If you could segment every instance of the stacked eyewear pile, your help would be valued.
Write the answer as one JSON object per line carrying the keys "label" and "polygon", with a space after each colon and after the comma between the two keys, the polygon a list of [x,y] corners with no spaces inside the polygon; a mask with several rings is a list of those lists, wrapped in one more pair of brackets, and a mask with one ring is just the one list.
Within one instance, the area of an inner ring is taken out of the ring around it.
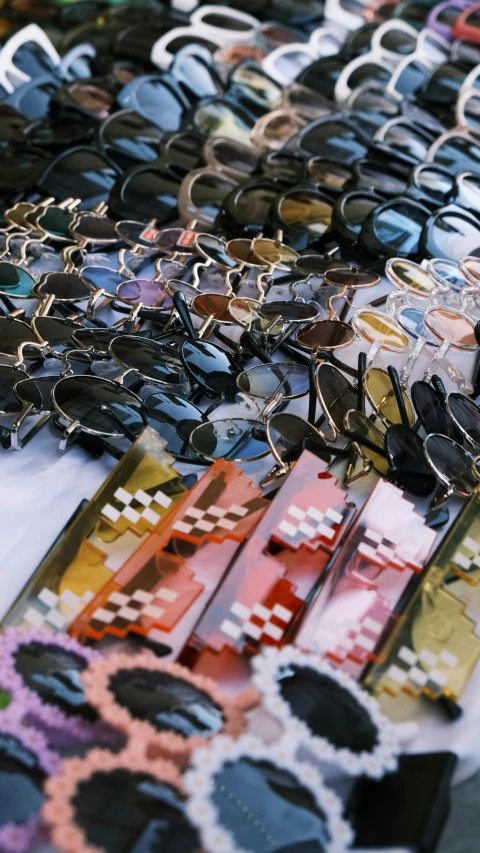
{"label": "stacked eyewear pile", "polygon": [[[245,0],[226,5],[197,5],[195,0],[100,1],[8,0],[0,10],[0,453],[39,452],[49,441],[97,458],[108,453],[116,467],[95,496],[71,521],[4,618],[0,650],[0,779],[12,791],[0,808],[0,853],[26,853],[47,834],[64,853],[298,853],[339,853],[355,847],[433,850],[444,818],[447,784],[420,794],[414,787],[422,772],[448,782],[456,761],[449,755],[401,756],[398,731],[381,712],[376,698],[420,697],[443,706],[445,719],[461,716],[460,696],[480,656],[480,304],[480,5],[462,0]],[[415,821],[387,786],[392,778],[412,798]],[[383,825],[372,818],[378,796],[393,803]],[[424,829],[435,807],[439,832]]]}

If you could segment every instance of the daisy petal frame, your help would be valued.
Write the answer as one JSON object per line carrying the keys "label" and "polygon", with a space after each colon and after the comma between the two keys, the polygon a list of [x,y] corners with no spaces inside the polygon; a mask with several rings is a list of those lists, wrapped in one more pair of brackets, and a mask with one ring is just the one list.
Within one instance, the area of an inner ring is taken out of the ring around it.
{"label": "daisy petal frame", "polygon": [[118,769],[147,774],[177,790],[180,795],[184,796],[184,790],[179,770],[172,762],[161,759],[151,760],[146,757],[147,744],[140,739],[129,744],[127,748],[116,754],[104,749],[95,748],[89,751],[83,759],[75,758],[63,761],[59,775],[46,780],[45,789],[48,798],[42,809],[42,816],[46,824],[50,826],[52,843],[65,853],[105,853],[105,849],[89,843],[84,831],[76,824],[73,801],[82,782],[86,781],[97,772],[107,773]]}
{"label": "daisy petal frame", "polygon": [[184,765],[188,762],[191,751],[206,745],[207,739],[198,735],[184,737],[172,731],[158,731],[151,723],[134,717],[126,707],[118,703],[110,687],[110,678],[122,669],[144,669],[164,673],[190,684],[206,694],[222,709],[224,720],[223,733],[236,737],[240,735],[246,724],[246,717],[230,698],[220,691],[216,683],[210,678],[194,674],[188,669],[179,664],[161,660],[148,650],[134,655],[121,653],[115,653],[92,663],[82,675],[87,700],[98,709],[103,720],[122,732],[130,739],[139,738],[147,743],[149,749],[155,748],[164,756]]}
{"label": "daisy petal frame", "polygon": [[205,748],[196,750],[192,755],[190,767],[183,777],[183,784],[188,797],[186,813],[192,824],[198,829],[204,850],[210,853],[253,853],[238,845],[233,835],[220,821],[218,811],[211,798],[214,787],[214,778],[225,764],[244,758],[267,762],[295,776],[301,785],[309,791],[324,814],[330,839],[324,853],[346,853],[353,841],[354,835],[350,825],[343,818],[343,804],[333,791],[325,786],[319,773],[311,764],[296,760],[289,739],[283,738],[274,745],[267,745],[252,735],[244,735],[235,740],[227,736],[217,735]]}
{"label": "daisy petal frame", "polygon": [[[22,646],[37,643],[47,646],[55,646],[83,659],[87,666],[94,661],[102,659],[102,655],[98,652],[80,645],[78,641],[66,634],[51,635],[48,631],[38,628],[7,627],[0,637],[0,686],[10,692],[13,700],[18,696],[23,708],[23,717],[30,716],[43,726],[51,743],[56,743],[55,731],[61,733],[62,743],[66,735],[74,741],[89,741],[93,736],[109,742],[113,735],[101,723],[89,721],[78,715],[66,713],[56,706],[45,702],[38,693],[28,687],[15,666],[15,654]],[[16,702],[11,709],[12,715],[19,706]],[[4,713],[10,713],[8,705]]]}
{"label": "daisy petal frame", "polygon": [[[26,727],[18,720],[2,718],[0,720],[0,735],[11,736],[20,742],[23,746],[37,757],[38,764],[47,776],[58,773],[61,766],[61,760],[59,756],[49,749],[47,740],[41,732]],[[0,849],[5,853],[23,853],[29,849],[37,838],[42,825],[41,815],[33,815],[29,820],[22,824],[11,822],[7,823],[0,827]]]}
{"label": "daisy petal frame", "polygon": [[[395,771],[397,767],[397,758],[401,750],[393,725],[381,711],[377,701],[363,690],[350,675],[334,667],[326,660],[315,654],[304,652],[290,644],[280,649],[272,648],[266,649],[252,660],[254,674],[252,679],[253,683],[260,693],[264,708],[282,724],[286,735],[292,742],[296,742],[297,749],[302,746],[319,761],[329,762],[340,768],[350,776],[364,775],[379,780],[385,773]],[[325,738],[314,734],[307,724],[293,713],[289,703],[283,699],[277,677],[281,667],[295,665],[313,670],[335,681],[342,689],[346,690],[367,713],[376,729],[377,743],[373,751],[354,752],[347,748],[337,748]]]}

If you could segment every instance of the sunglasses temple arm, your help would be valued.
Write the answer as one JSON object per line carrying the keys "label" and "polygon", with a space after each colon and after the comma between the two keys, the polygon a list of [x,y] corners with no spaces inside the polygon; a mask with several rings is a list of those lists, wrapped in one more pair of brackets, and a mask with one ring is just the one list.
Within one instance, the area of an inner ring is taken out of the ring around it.
{"label": "sunglasses temple arm", "polygon": [[409,427],[409,422],[399,378],[398,373],[395,367],[390,364],[387,369],[392,385],[394,392],[397,405],[401,419],[403,425]]}
{"label": "sunglasses temple arm", "polygon": [[194,340],[198,337],[193,325],[190,314],[184,294],[180,290],[179,292],[174,293],[172,299],[174,306],[177,311],[181,321],[190,339]]}
{"label": "sunglasses temple arm", "polygon": [[359,432],[355,430],[349,429],[345,429],[345,435],[352,441],[353,441],[359,445],[367,448],[381,456],[386,459],[388,459],[388,455],[385,450],[369,440],[365,437]]}
{"label": "sunglasses temple arm", "polygon": [[315,379],[317,367],[317,363],[315,358],[311,358],[309,366],[309,386],[308,409],[308,415],[307,419],[312,425],[315,421],[317,404],[317,397]]}
{"label": "sunglasses temple arm", "polygon": [[366,371],[366,353],[362,351],[359,354],[358,358],[357,381],[357,408],[361,413],[365,414],[365,395],[363,382],[363,378]]}
{"label": "sunglasses temple arm", "polygon": [[438,375],[434,374],[431,379],[431,383],[442,405],[445,406],[446,401],[447,397],[447,393],[444,385],[441,379]]}

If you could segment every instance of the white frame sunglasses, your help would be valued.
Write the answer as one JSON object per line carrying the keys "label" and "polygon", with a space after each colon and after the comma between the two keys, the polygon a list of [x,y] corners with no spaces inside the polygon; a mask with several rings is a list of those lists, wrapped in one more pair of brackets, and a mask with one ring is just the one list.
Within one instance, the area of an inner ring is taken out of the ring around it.
{"label": "white frame sunglasses", "polygon": [[24,84],[30,82],[32,78],[15,65],[14,57],[18,49],[29,43],[34,43],[47,55],[55,67],[60,65],[61,58],[48,37],[37,24],[29,24],[10,37],[0,51],[0,84],[9,95],[13,93],[15,89]]}
{"label": "white frame sunglasses", "polygon": [[432,70],[443,62],[447,60],[450,54],[450,44],[443,38],[432,31],[424,28],[419,34],[416,49],[413,53],[405,57],[397,66],[387,87],[387,92],[400,100],[409,95],[414,94],[417,89],[413,89],[409,91],[403,91],[398,88],[398,84],[404,72],[410,64],[415,63],[423,65],[425,69],[425,73],[422,79],[425,79]]}
{"label": "white frame sunglasses", "polygon": [[[318,59],[337,54],[341,47],[342,39],[338,37],[338,32],[333,29],[324,26],[313,31],[307,43],[296,42],[276,48],[262,61],[262,69],[281,85],[287,85],[293,82],[301,71]],[[290,55],[292,56],[291,68],[288,73],[285,67],[279,67],[281,62]],[[304,56],[305,62],[299,63],[292,59],[296,56]]]}

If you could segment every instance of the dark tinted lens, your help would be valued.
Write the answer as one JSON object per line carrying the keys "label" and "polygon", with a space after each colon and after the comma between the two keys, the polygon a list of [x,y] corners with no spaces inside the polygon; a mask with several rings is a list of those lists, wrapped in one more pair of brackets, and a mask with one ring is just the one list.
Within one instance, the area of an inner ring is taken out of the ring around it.
{"label": "dark tinted lens", "polygon": [[385,192],[392,195],[399,195],[406,191],[406,179],[386,171],[383,166],[365,162],[358,165],[358,172],[361,184],[369,187],[380,192]]}
{"label": "dark tinted lens", "polygon": [[324,200],[315,193],[307,191],[291,192],[280,200],[278,207],[279,213],[285,224],[302,232],[306,232],[315,235],[322,235],[330,228],[331,224],[333,209],[332,203]]}
{"label": "dark tinted lens", "polygon": [[348,346],[355,338],[355,333],[350,325],[336,321],[326,320],[308,324],[300,329],[295,338],[299,344],[309,349],[334,349],[340,347]]}
{"label": "dark tinted lens", "polygon": [[34,752],[24,746],[18,739],[6,732],[0,732],[0,789],[2,793],[0,801],[0,826],[8,832],[7,825],[14,829],[16,825],[26,825],[28,821],[37,816],[44,801],[43,786],[46,774]]}
{"label": "dark tinted lens", "polygon": [[147,721],[158,731],[172,731],[183,737],[197,736],[208,737],[218,733],[224,726],[224,717],[221,709],[208,694],[189,682],[164,672],[138,668],[120,670],[110,677],[109,687],[118,703],[127,709],[135,718]]}
{"label": "dark tinted lens", "polygon": [[14,655],[15,669],[21,675],[25,685],[39,695],[44,702],[59,708],[68,715],[80,715],[89,720],[97,720],[97,712],[85,701],[81,674],[85,669],[87,664],[84,658],[53,643],[49,645],[36,642],[31,642],[21,645]]}
{"label": "dark tinted lens", "polygon": [[72,325],[61,319],[40,316],[35,319],[34,324],[36,329],[42,340],[46,341],[53,348],[60,346],[74,347],[75,343],[72,334],[75,329]]}
{"label": "dark tinted lens", "polygon": [[259,315],[264,319],[271,320],[280,317],[287,322],[306,322],[316,316],[317,312],[315,306],[304,304],[298,302],[278,301],[272,301],[261,305],[259,309]]}
{"label": "dark tinted lens", "polygon": [[[33,331],[28,325],[22,322],[18,321],[13,322],[4,317],[0,317],[0,352],[9,355],[17,355],[18,348],[22,343],[29,342],[33,342],[38,343],[38,340]],[[38,358],[38,349],[36,355]]]}
{"label": "dark tinted lens", "polygon": [[460,394],[455,393],[448,395],[448,408],[455,421],[458,425],[469,437],[474,443],[480,446],[480,409],[472,400]]}
{"label": "dark tinted lens", "polygon": [[0,366],[0,410],[2,413],[13,414],[20,412],[22,407],[13,390],[15,384],[24,379],[25,375],[22,371],[15,368]]}
{"label": "dark tinted lens", "polygon": [[282,667],[276,677],[283,700],[288,703],[294,716],[304,721],[315,736],[324,738],[337,749],[347,749],[357,754],[364,752],[373,752],[378,742],[378,733],[369,713],[350,692],[345,689],[334,679],[309,667],[293,664]]}
{"label": "dark tinted lens", "polygon": [[346,124],[333,121],[328,121],[321,124],[315,125],[305,131],[301,138],[301,148],[311,156],[317,156],[348,165],[356,160],[365,156],[367,148],[354,128]]}
{"label": "dark tinted lens", "polygon": [[445,409],[442,405],[433,387],[426,382],[422,381],[413,382],[412,389],[412,400],[417,414],[423,427],[427,433],[439,433],[447,436],[451,438],[455,438],[455,431],[452,423]]}
{"label": "dark tinted lens", "polygon": [[375,232],[387,250],[404,255],[415,254],[418,250],[419,241],[422,230],[429,215],[415,206],[399,202],[385,207],[375,219]]}
{"label": "dark tinted lens", "polygon": [[353,229],[356,233],[360,233],[361,228],[366,217],[378,205],[379,201],[368,197],[363,197],[359,195],[355,195],[348,199],[342,208],[343,215],[349,227]]}
{"label": "dark tinted lens", "polygon": [[46,376],[33,379],[26,379],[16,384],[15,389],[16,396],[24,403],[30,403],[39,411],[53,411],[52,394],[53,388],[60,377],[58,376]]}
{"label": "dark tinted lens", "polygon": [[163,133],[156,125],[152,124],[139,115],[133,112],[121,112],[105,124],[101,136],[103,143],[111,155],[117,152],[134,161],[149,161],[157,159],[159,146]]}
{"label": "dark tinted lens", "polygon": [[189,455],[190,450],[189,445],[190,434],[195,427],[204,422],[205,418],[200,410],[190,402],[175,394],[167,392],[155,392],[146,397],[143,402],[147,413],[149,423],[167,442],[167,450],[174,455]]}
{"label": "dark tinted lens", "polygon": [[397,424],[389,427],[385,435],[385,449],[388,455],[391,468],[390,475],[399,486],[414,495],[425,496],[431,493],[435,487],[436,481],[429,467],[425,461],[422,441],[413,431],[400,424]]}
{"label": "dark tinted lens", "polygon": [[72,224],[75,216],[71,211],[65,210],[56,206],[48,207],[37,220],[40,227],[54,237],[62,237],[67,238],[71,237],[70,225]]}
{"label": "dark tinted lens", "polygon": [[381,47],[385,50],[391,51],[401,56],[406,56],[412,53],[415,50],[417,38],[409,33],[399,29],[389,29],[383,36],[381,40]]}
{"label": "dark tinted lens", "polygon": [[[78,421],[85,428],[97,433],[123,435],[123,433],[118,425],[118,419],[129,429],[136,434],[143,428],[142,409],[139,402],[132,393],[119,386],[96,377],[77,376],[64,379],[57,383],[53,393],[54,401],[62,413],[72,421]],[[108,412],[113,412],[111,417]]]}
{"label": "dark tinted lens", "polygon": [[18,107],[26,117],[32,120],[44,117],[48,112],[51,97],[55,91],[55,84],[43,83],[35,87],[27,86],[24,91],[19,93],[18,103]]}
{"label": "dark tinted lens", "polygon": [[450,105],[454,104],[458,93],[465,79],[467,73],[463,68],[451,63],[444,63],[437,67],[432,73],[425,83],[422,92],[423,97],[431,103],[438,103]]}
{"label": "dark tinted lens", "polygon": [[480,10],[476,9],[467,16],[466,23],[468,26],[475,27],[480,27]]}
{"label": "dark tinted lens", "polygon": [[73,233],[81,238],[84,238],[93,243],[97,243],[118,242],[118,236],[115,229],[115,222],[107,217],[86,213],[78,217],[73,228]]}
{"label": "dark tinted lens", "polygon": [[439,163],[449,168],[456,174],[463,172],[468,171],[480,174],[480,147],[469,139],[464,138],[460,136],[455,136],[446,140],[438,149],[434,156],[435,162]]}
{"label": "dark tinted lens", "polygon": [[431,196],[441,201],[446,201],[449,195],[453,192],[454,184],[454,178],[436,170],[433,168],[423,168],[417,178],[417,182],[420,187]]}
{"label": "dark tinted lens", "polygon": [[170,164],[175,164],[183,168],[188,171],[198,168],[204,164],[203,154],[201,148],[201,142],[197,136],[179,133],[168,139],[163,145],[163,151],[164,155]]}
{"label": "dark tinted lens", "polygon": [[75,822],[85,834],[88,844],[110,853],[116,853],[123,848],[133,850],[139,843],[151,846],[149,839],[161,848],[174,850],[178,853],[187,853],[200,848],[200,842],[196,832],[184,817],[184,802],[172,787],[144,773],[135,773],[122,769],[105,772],[96,772],[87,781],[80,783],[74,800]]}
{"label": "dark tinted lens", "polygon": [[184,341],[181,351],[181,358],[188,371],[197,382],[213,394],[217,395],[223,392],[227,398],[234,399],[237,391],[236,378],[241,371],[240,367],[228,352],[215,345],[205,341]]}
{"label": "dark tinted lens", "polygon": [[226,254],[226,245],[224,241],[213,235],[201,234],[196,237],[196,244],[201,252],[203,253],[216,264],[230,268],[236,267],[236,262]]}
{"label": "dark tinted lens", "polygon": [[[192,38],[188,36],[178,36],[170,41],[167,46],[168,52],[174,55],[183,48],[192,44]],[[218,48],[217,44],[205,38],[195,34],[194,41],[201,46],[206,48],[213,54]]]}
{"label": "dark tinted lens", "polygon": [[327,446],[322,440],[316,429],[305,420],[295,415],[287,413],[273,414],[268,423],[267,432],[269,443],[275,456],[283,463],[287,464],[294,463],[303,451],[305,441],[311,441],[319,448],[321,457],[329,461],[330,457]]}
{"label": "dark tinted lens", "polygon": [[128,179],[124,185],[122,194],[125,205],[132,208],[135,212],[146,218],[156,218],[157,223],[165,222],[175,216],[180,180],[169,172],[151,169],[146,169],[140,171]]}
{"label": "dark tinted lens", "polygon": [[118,332],[107,329],[100,329],[88,328],[86,329],[78,329],[73,332],[73,338],[78,345],[84,348],[93,347],[94,350],[100,353],[106,353],[112,340],[118,335]]}
{"label": "dark tinted lens", "polygon": [[52,71],[54,68],[52,61],[46,52],[35,42],[28,41],[19,46],[13,55],[12,60],[15,66],[26,74],[32,79],[44,74]]}
{"label": "dark tinted lens", "polygon": [[402,71],[397,80],[395,85],[395,89],[399,94],[404,96],[415,93],[422,85],[429,72],[428,67],[418,60],[412,59]]}
{"label": "dark tinted lens", "polygon": [[2,153],[0,165],[0,190],[5,190],[9,191],[14,190],[19,192],[27,188],[30,190],[44,172],[49,162],[49,158],[43,152],[30,150],[26,148],[18,148],[13,147],[6,149],[2,149]]}
{"label": "dark tinted lens", "polygon": [[384,136],[384,142],[394,148],[418,161],[424,160],[429,147],[429,142],[423,137],[405,124],[397,124],[389,128]]}
{"label": "dark tinted lens", "polygon": [[195,452],[210,459],[225,459],[241,462],[252,461],[266,455],[269,451],[264,425],[256,421],[238,418],[232,418],[204,423],[193,431],[190,441]]}
{"label": "dark tinted lens", "polygon": [[234,31],[243,32],[250,31],[252,27],[249,23],[233,16],[222,15],[221,13],[213,13],[211,12],[202,16],[202,20],[203,24],[214,27]]}
{"label": "dark tinted lens", "polygon": [[[263,841],[258,838],[258,825],[262,826],[265,835],[269,838],[269,853],[306,853],[320,853],[329,847],[330,837],[326,825],[325,814],[315,802],[312,794],[291,773],[268,762],[243,758],[226,764],[215,776],[215,787],[211,796],[220,823],[233,837],[234,848],[262,853],[266,848]],[[245,821],[238,811],[237,802],[242,803],[252,817],[250,821]],[[232,797],[225,796],[225,791],[232,792]]]}
{"label": "dark tinted lens", "polygon": [[232,183],[224,178],[220,175],[214,175],[209,173],[198,176],[192,184],[190,190],[192,204],[210,218],[215,218],[220,211],[223,203],[225,199],[232,189]]}
{"label": "dark tinted lens", "polygon": [[348,79],[347,84],[351,90],[352,90],[361,85],[370,81],[375,81],[385,86],[391,78],[391,71],[387,68],[372,62],[365,62],[351,73]]}
{"label": "dark tinted lens", "polygon": [[54,295],[56,299],[61,300],[72,301],[88,299],[91,296],[92,292],[87,286],[80,275],[72,273],[62,273],[51,273],[38,287],[38,291],[43,294],[49,294]]}
{"label": "dark tinted lens", "polygon": [[111,352],[115,359],[128,368],[136,370],[143,376],[156,381],[171,384],[178,384],[182,380],[183,370],[179,359],[171,349],[163,346],[156,342],[125,335],[115,338],[111,345]]}
{"label": "dark tinted lens", "polygon": [[454,213],[449,214],[441,214],[435,217],[431,235],[432,242],[431,246],[436,249],[435,254],[455,261],[459,261],[466,256],[475,254],[480,246],[480,229],[474,221],[460,216]]}
{"label": "dark tinted lens", "polygon": [[182,104],[172,91],[159,80],[150,80],[137,87],[133,96],[132,107],[146,117],[164,131],[176,131],[180,126],[183,110]]}
{"label": "dark tinted lens", "polygon": [[320,92],[328,99],[333,100],[335,85],[341,72],[345,66],[345,59],[336,57],[328,57],[319,60],[309,65],[297,78],[300,83],[316,92]]}
{"label": "dark tinted lens", "polygon": [[441,9],[437,16],[437,21],[442,24],[446,26],[453,27],[454,24],[460,12],[461,11],[459,7],[452,6],[448,6],[445,8]]}
{"label": "dark tinted lens", "polygon": [[117,176],[115,169],[100,155],[93,151],[82,149],[65,155],[58,159],[52,168],[48,170],[41,180],[41,186],[43,191],[59,200],[67,198],[81,198],[83,202],[82,208],[90,209],[101,201],[106,201]]}
{"label": "dark tinted lens", "polygon": [[317,378],[318,388],[322,402],[331,418],[338,432],[342,433],[344,429],[344,419],[347,412],[357,407],[357,393],[349,381],[345,378],[341,372],[332,366],[327,364],[323,364],[318,367]]}
{"label": "dark tinted lens", "polygon": [[451,484],[457,493],[462,496],[469,497],[478,485],[476,478],[472,472],[472,459],[466,451],[458,444],[441,435],[428,435],[425,441],[425,454],[435,473],[444,484]]}

